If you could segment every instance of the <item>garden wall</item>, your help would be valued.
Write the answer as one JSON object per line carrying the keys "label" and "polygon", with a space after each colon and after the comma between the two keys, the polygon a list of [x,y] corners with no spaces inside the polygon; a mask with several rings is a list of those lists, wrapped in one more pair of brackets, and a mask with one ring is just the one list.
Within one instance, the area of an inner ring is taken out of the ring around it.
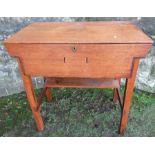
{"label": "garden wall", "polygon": [[[143,29],[143,31],[147,33],[150,37],[155,38],[155,18],[126,18],[122,17],[118,18],[94,18],[90,17],[82,18],[76,18],[70,17],[66,18],[26,18],[17,17],[13,18],[0,18],[0,96],[5,96],[23,91],[24,90],[23,85],[18,68],[18,66],[16,60],[10,57],[7,52],[3,45],[3,40],[4,40],[9,36],[18,31],[22,28],[28,25],[33,22],[44,22],[49,21],[47,22],[62,21],[92,21],[119,20],[127,20],[131,21]],[[136,88],[149,92],[155,93],[155,47],[153,46],[148,55],[145,59],[141,60],[141,63],[140,63],[136,81]],[[42,86],[43,82],[42,78],[40,77],[34,77],[33,80],[34,84],[36,88],[40,88]]]}

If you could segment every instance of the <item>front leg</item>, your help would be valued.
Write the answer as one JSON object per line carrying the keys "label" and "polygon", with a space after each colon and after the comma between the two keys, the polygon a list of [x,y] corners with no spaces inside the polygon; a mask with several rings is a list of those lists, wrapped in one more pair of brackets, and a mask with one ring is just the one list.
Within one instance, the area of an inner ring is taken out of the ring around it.
{"label": "front leg", "polygon": [[134,59],[131,78],[127,79],[126,82],[126,86],[125,90],[124,99],[123,108],[121,121],[120,128],[120,134],[123,135],[125,131],[126,126],[127,126],[129,111],[130,111],[130,107],[132,100],[132,96],[134,88],[134,84],[135,80],[138,67],[139,61],[139,59]]}
{"label": "front leg", "polygon": [[37,107],[38,103],[35,95],[32,81],[31,77],[24,74],[24,70],[23,69],[22,64],[18,58],[18,62],[20,70],[23,80],[27,96],[32,112],[35,120],[38,131],[42,131],[44,128],[43,120],[39,110],[37,110]]}

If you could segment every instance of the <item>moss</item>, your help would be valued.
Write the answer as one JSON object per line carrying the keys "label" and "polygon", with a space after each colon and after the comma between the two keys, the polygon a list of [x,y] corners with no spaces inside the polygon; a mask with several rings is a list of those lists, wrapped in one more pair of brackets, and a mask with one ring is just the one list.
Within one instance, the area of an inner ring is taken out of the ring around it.
{"label": "moss", "polygon": [[[121,110],[119,104],[114,104],[112,101],[112,96],[113,92],[109,89],[53,89],[53,101],[49,104],[44,101],[41,112],[43,116],[45,124],[45,130],[42,132],[36,132],[34,120],[26,98],[26,95],[23,91],[22,93],[0,98],[0,136],[119,136],[118,131]],[[133,98],[133,103],[131,109],[128,126],[126,131],[125,136],[155,136],[155,119],[155,98],[154,94],[150,94],[139,91],[135,91]],[[36,90],[37,95],[41,90]]]}

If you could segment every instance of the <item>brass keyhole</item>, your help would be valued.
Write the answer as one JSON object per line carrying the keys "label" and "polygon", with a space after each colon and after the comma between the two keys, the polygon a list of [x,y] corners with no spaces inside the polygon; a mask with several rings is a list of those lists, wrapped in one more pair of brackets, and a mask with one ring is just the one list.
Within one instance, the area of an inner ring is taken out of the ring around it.
{"label": "brass keyhole", "polygon": [[74,45],[74,47],[72,47],[72,51],[75,52],[77,51],[77,49]]}

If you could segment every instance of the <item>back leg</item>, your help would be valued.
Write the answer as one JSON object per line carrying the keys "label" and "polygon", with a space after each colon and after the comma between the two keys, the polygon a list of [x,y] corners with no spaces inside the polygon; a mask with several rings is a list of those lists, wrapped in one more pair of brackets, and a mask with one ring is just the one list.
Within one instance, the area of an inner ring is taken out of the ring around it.
{"label": "back leg", "polygon": [[[45,94],[47,101],[47,102],[51,102],[52,100],[52,95],[51,88],[45,86]],[[46,77],[44,77],[44,84],[46,80]]]}
{"label": "back leg", "polygon": [[48,102],[51,102],[52,100],[52,95],[51,88],[49,88],[47,87],[45,92],[45,96],[46,96]]}
{"label": "back leg", "polygon": [[113,102],[117,102],[118,98],[119,100],[119,95],[117,89],[120,89],[120,79],[118,79],[119,84],[119,88],[114,88],[113,97]]}

